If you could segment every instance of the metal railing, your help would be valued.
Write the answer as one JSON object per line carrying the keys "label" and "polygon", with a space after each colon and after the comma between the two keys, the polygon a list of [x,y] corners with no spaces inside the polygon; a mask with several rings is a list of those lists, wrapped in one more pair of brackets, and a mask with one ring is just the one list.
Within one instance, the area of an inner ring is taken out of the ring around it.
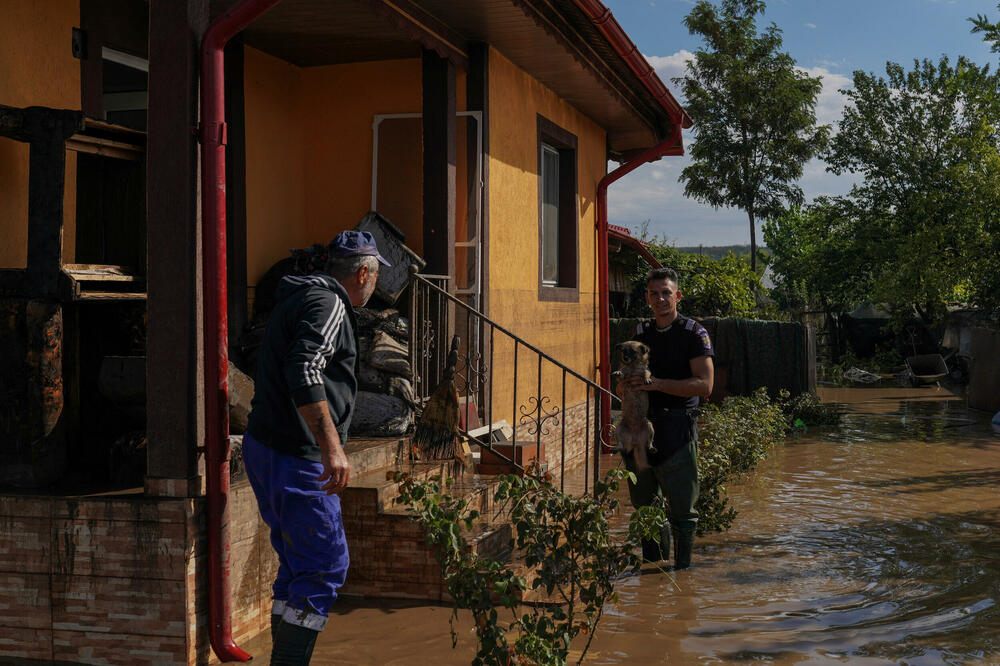
{"label": "metal railing", "polygon": [[[601,432],[601,393],[608,393],[602,387],[531,344],[448,292],[447,276],[423,275],[413,271],[410,282],[410,354],[415,398],[423,404],[442,380],[451,342],[457,336],[459,343],[458,365],[455,369],[455,380],[460,402],[460,432],[493,457],[519,470],[525,469],[515,452],[517,448],[534,443],[537,459],[542,460],[547,447],[557,444],[559,452],[559,488],[565,492],[568,464],[571,470],[577,470],[582,452],[583,494],[594,492],[599,479],[601,451],[606,445]],[[499,429],[495,416],[511,416],[509,441],[494,441],[494,435]],[[554,387],[558,401],[547,394]],[[481,418],[483,427],[469,427]],[[509,455],[496,448],[506,444]],[[483,429],[486,433],[475,435],[469,432]],[[506,399],[510,401],[501,408],[497,403]],[[496,363],[504,364],[502,371],[497,372]]]}

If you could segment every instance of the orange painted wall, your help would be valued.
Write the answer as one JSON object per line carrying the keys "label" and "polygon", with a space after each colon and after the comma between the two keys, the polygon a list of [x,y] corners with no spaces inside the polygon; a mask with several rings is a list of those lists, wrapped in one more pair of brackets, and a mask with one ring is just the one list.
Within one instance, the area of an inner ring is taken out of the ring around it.
{"label": "orange painted wall", "polygon": [[[3,17],[0,21],[0,104],[16,107],[36,105],[67,109],[80,109],[80,62],[72,57],[70,50],[71,28],[80,24],[78,0],[4,0]],[[28,144],[0,138],[0,236],[0,268],[23,268],[27,264]],[[73,152],[67,155],[66,179],[67,189],[65,216],[67,223],[64,232],[64,261],[72,262],[74,242],[76,160]]]}
{"label": "orange painted wall", "polygon": [[253,285],[275,261],[288,256],[289,249],[306,246],[313,241],[305,222],[304,133],[301,109],[301,69],[251,48],[245,50],[246,194],[248,284]]}
{"label": "orange painted wall", "polygon": [[[417,59],[396,60],[301,68],[247,47],[245,61],[246,97],[248,282],[252,287],[274,262],[288,256],[288,249],[331,240],[340,230],[353,228],[370,208],[373,134],[373,115],[420,112],[422,103],[421,61]],[[459,108],[464,109],[465,85],[464,74],[460,74],[457,83]],[[409,241],[419,251],[419,229],[405,229]]]}
{"label": "orange painted wall", "polygon": [[[597,325],[597,284],[595,202],[597,184],[606,172],[606,131],[495,50],[491,48],[489,77],[490,93],[490,228],[489,232],[490,276],[490,317],[592,381],[596,375],[598,330]],[[569,303],[538,301],[539,242],[537,117],[538,113],[578,137],[577,162],[579,229],[579,302]],[[518,387],[519,403],[537,392],[537,370],[523,365],[526,357],[520,358]],[[561,373],[543,368],[543,394],[560,398]],[[499,410],[512,411],[512,381],[494,383]],[[498,348],[493,368],[498,372],[513,365],[512,349]],[[583,384],[571,382],[567,386],[568,395],[584,399]]]}

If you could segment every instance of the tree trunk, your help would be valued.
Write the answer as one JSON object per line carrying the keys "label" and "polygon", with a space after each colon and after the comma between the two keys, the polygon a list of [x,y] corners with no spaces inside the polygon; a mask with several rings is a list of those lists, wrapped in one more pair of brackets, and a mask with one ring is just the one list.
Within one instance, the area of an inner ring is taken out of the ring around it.
{"label": "tree trunk", "polygon": [[750,226],[751,254],[751,268],[753,272],[756,272],[756,262],[757,258],[756,241],[755,218],[753,210],[747,210],[748,214]]}

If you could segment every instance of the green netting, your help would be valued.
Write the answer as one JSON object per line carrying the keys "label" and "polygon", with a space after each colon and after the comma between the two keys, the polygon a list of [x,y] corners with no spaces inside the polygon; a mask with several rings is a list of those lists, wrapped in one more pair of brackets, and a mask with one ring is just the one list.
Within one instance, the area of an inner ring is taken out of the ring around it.
{"label": "green netting", "polygon": [[[716,355],[717,381],[724,380],[727,394],[748,395],[761,386],[765,386],[773,399],[783,389],[788,390],[793,396],[808,390],[807,381],[807,356],[805,328],[804,324],[743,319],[710,317],[701,320],[712,340]],[[617,359],[613,349],[616,345],[633,337],[640,319],[611,319],[612,370],[617,369]]]}

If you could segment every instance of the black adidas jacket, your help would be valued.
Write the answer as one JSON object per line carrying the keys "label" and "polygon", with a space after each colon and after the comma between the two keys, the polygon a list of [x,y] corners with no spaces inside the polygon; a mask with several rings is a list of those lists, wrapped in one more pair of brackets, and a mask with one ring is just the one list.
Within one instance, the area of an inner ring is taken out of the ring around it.
{"label": "black adidas jacket", "polygon": [[286,276],[279,284],[276,295],[277,303],[268,322],[260,353],[253,401],[247,431],[255,440],[276,451],[314,461],[320,461],[320,449],[312,433],[298,411],[299,406],[326,400],[334,423],[342,442],[346,442],[358,385],[355,373],[358,348],[355,332],[356,325],[353,308],[345,290],[335,279],[322,272],[306,276]]}

